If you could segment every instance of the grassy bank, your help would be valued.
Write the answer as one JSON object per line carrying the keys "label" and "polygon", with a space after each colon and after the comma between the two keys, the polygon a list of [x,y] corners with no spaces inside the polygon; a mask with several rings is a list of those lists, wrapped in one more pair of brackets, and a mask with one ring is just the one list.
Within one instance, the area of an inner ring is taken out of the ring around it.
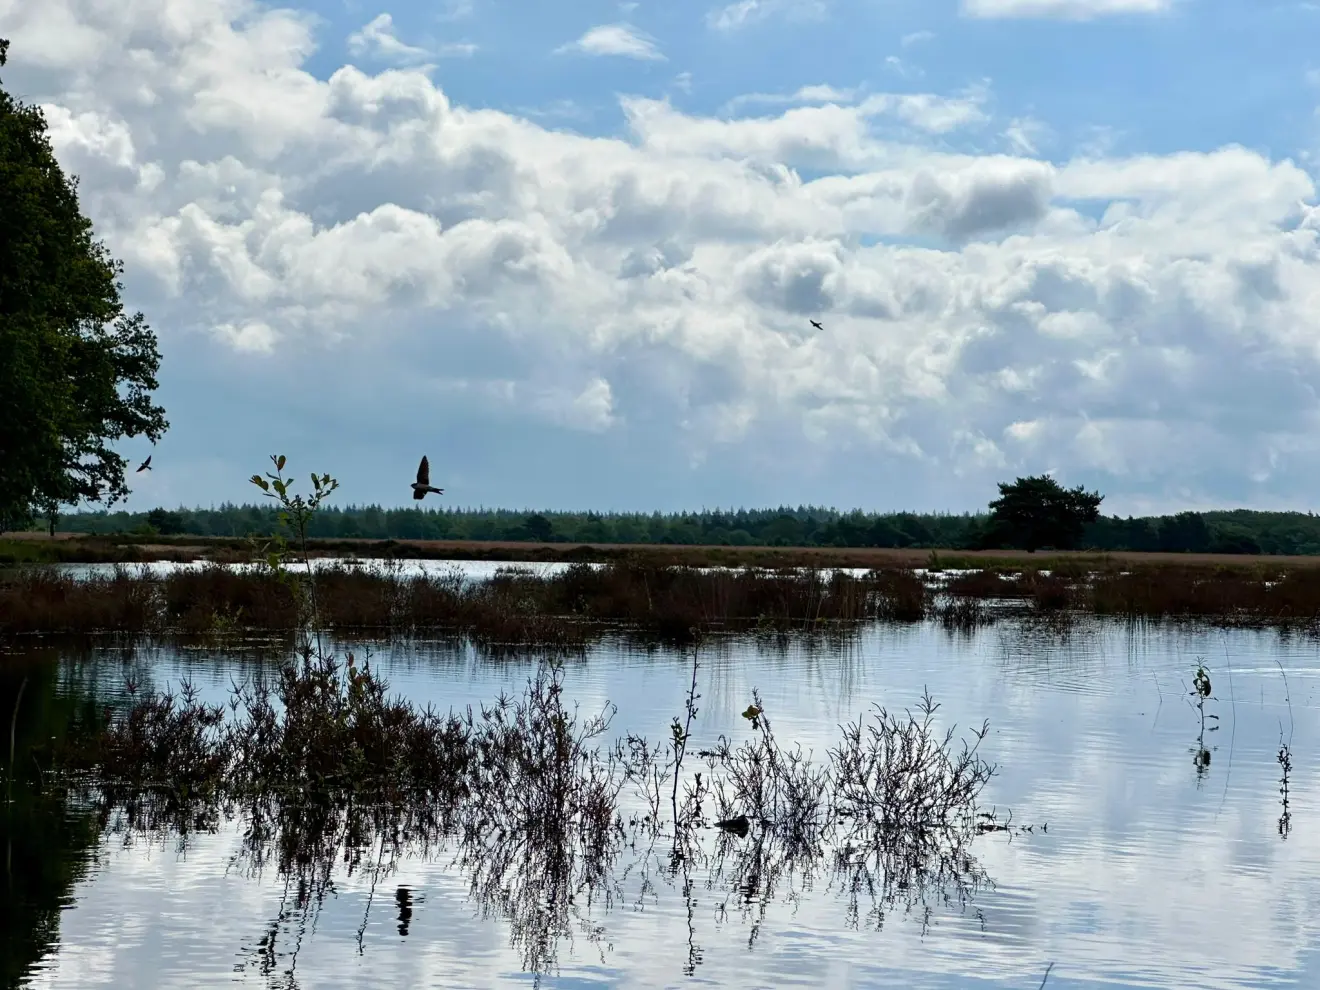
{"label": "grassy bank", "polygon": [[[410,576],[398,565],[333,564],[317,569],[315,614],[323,629],[388,636],[437,629],[468,635],[480,644],[580,647],[605,631],[621,629],[681,642],[704,630],[727,631],[851,628],[873,620],[910,621],[936,617],[952,625],[974,625],[994,617],[986,602],[1055,614],[1087,613],[1136,619],[1197,619],[1231,625],[1277,624],[1320,628],[1320,568],[1265,565],[1232,567],[1212,564],[1054,560],[1052,569],[1013,569],[1007,560],[979,570],[921,574],[908,566],[877,567],[860,576],[836,570],[703,569],[633,558],[596,567],[579,563],[553,575],[507,569],[486,582],[467,581],[457,572]],[[293,632],[305,608],[295,585],[264,569],[240,571],[214,564],[154,577],[130,567],[84,581],[44,568],[22,569],[0,580],[0,634],[66,633],[199,634],[245,629]]]}
{"label": "grassy bank", "polygon": [[[1300,556],[1122,551],[1099,553],[1086,551],[1029,553],[1011,550],[961,551],[908,548],[783,547],[744,547],[671,544],[541,543],[514,541],[464,541],[309,539],[307,548],[312,556],[415,560],[469,560],[503,562],[589,562],[636,561],[657,566],[685,566],[859,568],[928,567],[1019,570],[1084,567],[1096,570],[1131,564],[1247,569],[1266,567],[1290,569],[1320,567],[1320,556]],[[44,533],[10,533],[0,536],[0,565],[38,563],[148,562],[158,560],[209,560],[231,562],[252,559],[252,541],[244,538],[142,535],[89,536],[58,532],[53,540]]]}

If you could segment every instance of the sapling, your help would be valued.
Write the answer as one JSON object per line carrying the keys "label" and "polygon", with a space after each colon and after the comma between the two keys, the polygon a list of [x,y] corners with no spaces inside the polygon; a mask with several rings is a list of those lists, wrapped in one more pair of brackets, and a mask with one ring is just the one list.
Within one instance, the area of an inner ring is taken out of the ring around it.
{"label": "sapling", "polygon": [[313,472],[310,477],[313,490],[311,496],[291,495],[294,479],[283,476],[286,456],[271,454],[270,458],[275,468],[275,473],[267,472],[265,478],[255,473],[250,479],[251,483],[260,488],[266,496],[276,500],[282,506],[278,516],[281,523],[292,531],[297,541],[297,548],[301,555],[301,563],[307,572],[310,609],[303,600],[301,586],[292,580],[286,565],[290,550],[283,534],[277,533],[271,543],[266,546],[265,562],[278,577],[289,584],[298,600],[301,621],[311,624],[317,637],[317,651],[323,655],[317,618],[316,585],[307,543],[309,522],[321,504],[338,486],[338,481],[327,474],[318,475]]}

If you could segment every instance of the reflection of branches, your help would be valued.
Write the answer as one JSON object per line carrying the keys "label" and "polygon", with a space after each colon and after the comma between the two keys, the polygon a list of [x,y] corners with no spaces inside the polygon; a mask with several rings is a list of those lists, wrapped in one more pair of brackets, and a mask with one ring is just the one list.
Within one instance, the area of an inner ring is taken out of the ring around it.
{"label": "reflection of branches", "polygon": [[[846,901],[850,922],[879,927],[893,910],[918,911],[925,924],[935,906],[964,903],[988,878],[967,850],[978,829],[976,801],[994,770],[976,754],[987,727],[960,749],[933,725],[937,706],[926,694],[914,715],[877,708],[870,720],[846,724],[824,763],[779,744],[758,693],[746,712],[753,734],[736,746],[727,738],[703,753],[704,772],[685,773],[682,762],[697,705],[695,662],[686,723],[674,722],[670,745],[658,747],[637,736],[603,748],[614,708],[586,717],[564,702],[561,666],[541,666],[520,695],[443,717],[385,697],[385,684],[350,658],[344,669],[310,656],[284,670],[271,685],[236,686],[229,720],[190,692],[141,700],[79,757],[89,773],[66,778],[126,835],[180,836],[241,821],[242,841],[234,862],[256,876],[273,867],[286,885],[280,910],[250,954],[268,983],[294,987],[297,956],[340,872],[371,871],[358,941],[362,952],[376,888],[404,855],[446,855],[468,882],[471,899],[483,916],[505,919],[525,971],[554,972],[562,945],[580,935],[599,947],[607,933],[597,917],[623,900],[625,886],[637,883],[637,907],[657,899],[659,877],[685,900],[688,927],[687,976],[702,963],[694,895],[698,883],[717,893],[717,918],[735,911],[749,926],[749,945],[758,938],[767,913],[779,900],[795,903],[819,876]],[[708,832],[701,807],[710,797],[721,827]],[[397,894],[401,934],[406,931],[411,899]],[[635,798],[639,811],[625,815],[621,809]]]}

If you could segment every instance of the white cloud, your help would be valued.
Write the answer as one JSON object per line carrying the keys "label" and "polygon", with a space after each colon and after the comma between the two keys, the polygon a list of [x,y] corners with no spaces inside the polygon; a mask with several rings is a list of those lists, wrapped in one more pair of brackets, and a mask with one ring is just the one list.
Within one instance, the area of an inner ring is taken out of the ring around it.
{"label": "white cloud", "polygon": [[865,115],[892,115],[913,127],[931,134],[943,134],[961,127],[984,122],[989,118],[983,108],[988,98],[988,89],[979,86],[959,97],[945,98],[930,94],[876,94],[863,101],[859,109]]}
{"label": "white cloud", "polygon": [[613,395],[609,382],[602,378],[597,377],[585,386],[562,411],[557,410],[567,423],[576,427],[594,432],[601,432],[611,427],[615,422]]}
{"label": "white cloud", "polygon": [[237,351],[269,354],[274,348],[278,336],[268,324],[258,321],[252,321],[239,326],[228,323],[217,324],[214,329],[215,334],[228,341]]}
{"label": "white cloud", "polygon": [[596,376],[576,392],[558,385],[505,379],[470,380],[466,379],[444,379],[433,382],[434,390],[442,394],[461,396],[465,402],[477,402],[503,413],[522,414],[560,426],[589,433],[601,433],[618,424],[619,420],[615,412],[612,388],[606,379]]}
{"label": "white cloud", "polygon": [[583,54],[601,56],[617,56],[645,60],[665,60],[663,55],[652,40],[630,25],[621,23],[594,27],[588,30],[576,41],[560,47],[556,52],[577,52]]}
{"label": "white cloud", "polygon": [[777,16],[801,19],[811,19],[823,16],[827,6],[825,0],[735,0],[725,5],[711,10],[707,16],[707,23],[711,28],[721,31],[732,31]]}
{"label": "white cloud", "polygon": [[935,36],[934,32],[927,30],[920,30],[903,35],[900,41],[901,46],[905,48],[931,40],[933,40]]}
{"label": "white cloud", "polygon": [[1176,0],[962,0],[962,11],[969,16],[985,18],[1058,18],[1084,20],[1107,15],[1138,14],[1154,14],[1166,12],[1174,6]]}
{"label": "white cloud", "polygon": [[857,88],[847,88],[841,89],[825,84],[816,84],[801,87],[791,94],[753,93],[739,95],[728,101],[725,106],[726,112],[732,112],[742,107],[755,104],[766,105],[813,104],[826,103],[850,103],[856,100],[858,92]]}
{"label": "white cloud", "polygon": [[885,59],[885,69],[904,79],[921,78],[924,74],[924,70],[907,62],[895,55],[888,55]]}
{"label": "white cloud", "polygon": [[1035,155],[1039,153],[1041,144],[1049,138],[1050,130],[1045,124],[1031,117],[1018,117],[1012,119],[1002,135],[1008,143],[1011,152],[1020,155]]}
{"label": "white cloud", "polygon": [[[1208,152],[1115,157],[1106,145],[1058,166],[1031,158],[1036,141],[1023,119],[1007,124],[1012,155],[949,153],[926,137],[987,123],[988,94],[871,94],[849,105],[831,99],[853,93],[810,87],[783,99],[770,116],[727,119],[682,113],[665,101],[625,98],[626,134],[591,138],[541,126],[524,116],[458,105],[421,70],[341,68],[322,80],[305,71],[316,42],[310,19],[250,5],[146,0],[113,11],[91,0],[0,1],[0,18],[14,42],[4,82],[45,106],[57,156],[82,179],[80,199],[113,252],[124,258],[130,294],[161,330],[169,368],[205,341],[237,369],[339,357],[366,393],[420,395],[422,368],[443,366],[455,381],[507,382],[501,407],[576,434],[638,430],[649,450],[671,443],[688,463],[724,450],[806,476],[829,457],[869,452],[893,476],[985,482],[991,473],[1051,466],[1151,498],[1184,487],[1198,497],[1227,483],[1313,490],[1320,464],[1320,218],[1313,179],[1295,164],[1232,145]],[[806,319],[822,319],[826,333],[807,333]]]}
{"label": "white cloud", "polygon": [[383,12],[359,30],[349,35],[347,42],[349,52],[356,57],[369,56],[396,63],[421,62],[429,56],[425,49],[405,44],[394,33],[392,15]]}
{"label": "white cloud", "polygon": [[398,65],[407,65],[420,63],[435,57],[467,57],[476,52],[477,45],[466,42],[452,42],[429,48],[408,45],[400,40],[395,33],[391,14],[382,13],[347,38],[349,53],[356,57],[367,57]]}

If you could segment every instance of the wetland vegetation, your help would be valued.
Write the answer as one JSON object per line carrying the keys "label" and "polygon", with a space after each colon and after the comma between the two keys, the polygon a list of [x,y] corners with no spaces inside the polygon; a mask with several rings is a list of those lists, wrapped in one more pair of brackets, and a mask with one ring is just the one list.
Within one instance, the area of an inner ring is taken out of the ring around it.
{"label": "wetland vegetation", "polygon": [[[1091,614],[1146,621],[1205,621],[1221,625],[1270,625],[1313,630],[1320,621],[1320,569],[1283,563],[1244,566],[1046,560],[1052,567],[1018,569],[1013,562],[972,570],[947,568],[937,555],[921,566],[876,567],[863,572],[815,568],[709,568],[627,559],[596,565],[576,562],[554,572],[510,566],[483,580],[471,580],[459,570],[414,570],[400,562],[334,561],[315,568],[318,622],[329,631],[378,635],[444,631],[467,635],[483,643],[572,648],[614,631],[681,642],[699,630],[724,633],[831,629],[838,632],[871,620],[985,622],[1007,614]],[[216,563],[159,572],[127,565],[88,575],[31,566],[0,576],[0,635],[122,633],[145,635],[220,633],[241,630],[293,631],[301,621],[297,586],[259,560],[244,566]]]}

